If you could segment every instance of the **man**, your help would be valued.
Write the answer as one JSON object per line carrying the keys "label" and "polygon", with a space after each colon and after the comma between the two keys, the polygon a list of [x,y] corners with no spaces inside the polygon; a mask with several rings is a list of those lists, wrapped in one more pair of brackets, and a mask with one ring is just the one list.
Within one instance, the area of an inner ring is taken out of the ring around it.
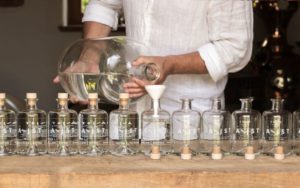
{"label": "man", "polygon": [[[161,77],[157,83],[160,84],[165,84],[167,88],[162,98],[162,108],[172,112],[180,107],[180,96],[187,96],[194,99],[193,108],[197,110],[202,111],[209,109],[211,105],[210,98],[217,96],[222,96],[227,80],[228,73],[237,71],[241,69],[248,63],[252,51],[253,29],[252,1],[248,0],[90,0],[83,18],[84,26],[84,37],[89,38],[104,37],[108,36],[112,28],[116,30],[117,24],[118,13],[123,7],[126,23],[126,33],[128,37],[138,41],[146,45],[149,51],[141,57],[139,57],[132,65],[137,65],[148,62],[154,62],[161,68]],[[129,93],[132,98],[142,96],[146,94],[144,87],[146,83],[137,79],[133,79],[133,81],[124,85],[124,89]],[[137,103],[137,108],[140,112],[149,105],[149,98],[146,97]]]}

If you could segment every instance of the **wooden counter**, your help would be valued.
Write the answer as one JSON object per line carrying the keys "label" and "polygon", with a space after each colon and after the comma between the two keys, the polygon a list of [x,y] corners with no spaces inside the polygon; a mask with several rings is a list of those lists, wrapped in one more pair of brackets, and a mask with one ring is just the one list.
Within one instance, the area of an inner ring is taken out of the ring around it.
{"label": "wooden counter", "polygon": [[0,157],[0,188],[6,187],[13,188],[19,187],[26,188],[44,188],[53,187],[57,188],[61,187],[65,188],[100,187],[107,187],[105,188],[118,187],[152,188],[159,187],[187,187],[204,188],[211,187],[216,188],[220,187],[224,188],[229,187],[236,188],[240,187],[247,188],[261,188],[265,187],[271,188],[286,187],[284,188],[300,187],[300,157],[293,156],[281,161],[277,161],[269,157],[261,157],[253,161],[247,161],[241,158],[232,156],[226,158],[220,161],[214,161],[204,157],[196,157],[189,161],[184,161],[174,156],[169,156],[157,161],[151,160],[143,156],[127,157],[122,158],[118,157],[108,156],[94,158],[88,157],[52,157],[48,156],[36,157],[28,157],[12,156],[12,157]]}

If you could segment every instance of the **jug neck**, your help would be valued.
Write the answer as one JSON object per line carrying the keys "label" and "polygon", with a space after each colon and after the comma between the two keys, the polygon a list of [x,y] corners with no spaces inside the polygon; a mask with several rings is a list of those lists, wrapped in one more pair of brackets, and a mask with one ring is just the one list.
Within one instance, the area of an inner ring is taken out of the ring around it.
{"label": "jug neck", "polygon": [[138,66],[131,67],[129,70],[129,74],[132,76],[136,77],[140,79],[145,80],[152,82],[154,82],[158,80],[160,76],[160,69],[157,64],[151,62],[149,63],[145,63]]}

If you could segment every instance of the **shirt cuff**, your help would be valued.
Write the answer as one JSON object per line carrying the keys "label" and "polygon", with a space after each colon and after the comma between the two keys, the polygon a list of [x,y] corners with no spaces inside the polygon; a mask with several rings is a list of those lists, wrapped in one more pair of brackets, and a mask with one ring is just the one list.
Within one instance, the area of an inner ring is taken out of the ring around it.
{"label": "shirt cuff", "polygon": [[226,65],[222,62],[213,44],[209,43],[208,43],[199,48],[198,51],[202,59],[204,60],[206,68],[207,69],[209,74],[214,81],[215,82],[217,82],[226,76],[227,76],[228,73]]}
{"label": "shirt cuff", "polygon": [[104,24],[109,26],[116,30],[118,25],[118,15],[117,11],[113,10],[98,4],[92,4],[87,6],[83,17],[82,20],[82,22],[92,21]]}

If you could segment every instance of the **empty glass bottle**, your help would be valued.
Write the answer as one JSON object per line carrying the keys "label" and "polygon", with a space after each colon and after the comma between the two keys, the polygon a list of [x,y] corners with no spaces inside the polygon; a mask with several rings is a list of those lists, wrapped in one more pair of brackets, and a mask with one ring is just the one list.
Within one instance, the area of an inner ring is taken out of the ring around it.
{"label": "empty glass bottle", "polygon": [[271,110],[265,111],[262,116],[263,130],[264,130],[263,134],[264,138],[263,143],[263,153],[267,155],[271,155],[275,157],[275,158],[279,160],[284,159],[285,156],[291,154],[292,140],[292,115],[290,112],[283,109],[283,99],[271,99],[272,103],[272,107]]}
{"label": "empty glass bottle", "polygon": [[294,136],[295,140],[294,141],[294,153],[299,156],[300,154],[300,110],[298,110],[293,113],[293,120]]}
{"label": "empty glass bottle", "polygon": [[42,155],[47,153],[47,125],[46,121],[47,117],[46,112],[37,108],[37,93],[26,93],[26,99],[27,105],[25,111],[22,111],[17,114],[17,152],[22,155],[34,156],[37,155]]}
{"label": "empty glass bottle", "polygon": [[143,112],[142,115],[142,128],[141,147],[142,151],[145,155],[149,155],[153,159],[160,159],[161,155],[164,155],[172,151],[170,133],[171,135],[170,126],[170,113],[160,108],[160,97],[166,87],[163,85],[149,85],[145,87],[152,100],[152,105],[150,109]]}
{"label": "empty glass bottle", "polygon": [[202,115],[202,123],[200,129],[200,153],[210,156],[214,159],[221,159],[223,155],[229,155],[231,147],[231,143],[230,139],[231,137],[232,131],[230,123],[230,113],[222,108],[221,102],[221,98],[213,98],[212,101],[212,110],[204,111]]}
{"label": "empty glass bottle", "polygon": [[16,149],[16,116],[14,111],[7,109],[6,110],[5,101],[6,96],[5,93],[0,93],[0,156],[11,155],[15,153]]}
{"label": "empty glass bottle", "polygon": [[85,155],[92,156],[102,155],[107,153],[108,147],[108,116],[107,112],[98,108],[98,93],[88,93],[88,109],[82,110],[79,114],[80,136],[80,153]]}
{"label": "empty glass bottle", "polygon": [[181,158],[184,159],[191,159],[193,153],[194,156],[197,152],[199,144],[199,133],[201,117],[200,113],[191,109],[191,103],[192,99],[187,98],[183,98],[182,101],[182,106],[181,110],[175,111],[172,115],[172,128],[173,148],[175,153],[180,154]]}
{"label": "empty glass bottle", "polygon": [[241,103],[241,109],[233,112],[232,115],[233,134],[232,141],[232,153],[237,155],[244,156],[249,160],[254,160],[255,156],[259,154],[261,150],[261,138],[262,133],[261,122],[261,116],[259,112],[252,109],[252,104],[253,98],[249,97],[251,98],[246,98],[240,99]]}
{"label": "empty glass bottle", "polygon": [[68,93],[58,93],[58,98],[57,100],[58,104],[57,109],[49,112],[48,115],[48,153],[50,154],[62,156],[66,156],[78,153],[78,132],[77,113],[76,111],[68,109]]}
{"label": "empty glass bottle", "polygon": [[139,147],[138,130],[138,113],[135,111],[129,109],[129,93],[120,93],[119,100],[119,109],[115,110],[110,113],[109,120],[109,130],[110,150],[111,154],[119,156],[134,155],[138,152]]}

